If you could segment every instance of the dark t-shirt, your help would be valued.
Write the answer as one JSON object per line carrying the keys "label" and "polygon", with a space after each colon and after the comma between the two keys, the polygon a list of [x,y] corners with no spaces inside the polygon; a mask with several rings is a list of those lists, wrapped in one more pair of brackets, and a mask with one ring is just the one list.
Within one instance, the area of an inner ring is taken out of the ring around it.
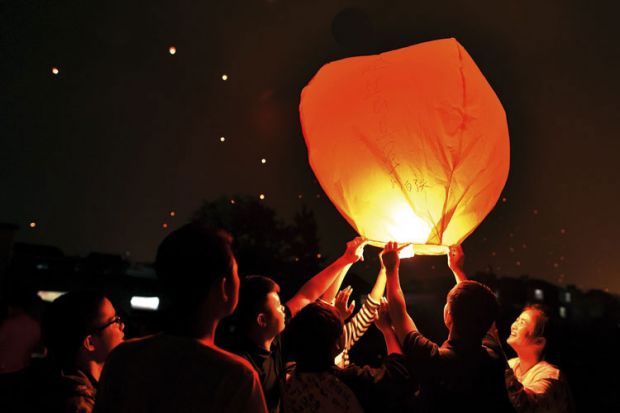
{"label": "dark t-shirt", "polygon": [[[270,352],[264,349],[245,337],[240,337],[237,343],[229,347],[231,351],[247,360],[252,366],[258,374],[264,393],[267,406],[270,413],[275,413],[279,411],[280,404],[283,385],[286,378],[285,359],[283,355],[281,335],[278,335],[272,343]],[[289,308],[285,304],[285,321],[287,324],[291,317],[291,313]]]}
{"label": "dark t-shirt", "polygon": [[402,355],[392,354],[385,358],[379,367],[359,366],[352,364],[344,368],[333,367],[330,371],[351,389],[366,412],[386,412],[417,411],[417,383],[412,379],[406,366],[406,360]]}
{"label": "dark t-shirt", "polygon": [[452,411],[499,412],[514,412],[509,401],[504,381],[505,358],[499,344],[493,335],[488,334],[482,343],[468,343],[456,340],[448,340],[440,346],[426,338],[417,331],[411,331],[404,340],[403,351],[407,358],[407,363],[412,374],[420,383],[420,394],[423,411],[439,412]]}
{"label": "dark t-shirt", "polygon": [[264,393],[269,412],[277,412],[281,396],[281,382],[284,378],[285,373],[279,336],[273,341],[270,352],[256,345],[248,339],[243,339],[234,350],[235,353],[247,360],[258,374]]}

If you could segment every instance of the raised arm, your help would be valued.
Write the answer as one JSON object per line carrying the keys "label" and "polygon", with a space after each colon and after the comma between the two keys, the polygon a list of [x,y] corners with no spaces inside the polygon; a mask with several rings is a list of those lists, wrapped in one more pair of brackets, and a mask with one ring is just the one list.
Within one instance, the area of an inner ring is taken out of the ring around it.
{"label": "raised arm", "polygon": [[407,312],[406,303],[401,287],[399,277],[399,269],[400,259],[398,255],[399,251],[397,244],[394,242],[389,242],[382,253],[382,258],[386,269],[387,283],[387,296],[389,304],[389,312],[393,327],[399,342],[402,345],[407,335],[412,331],[417,331],[417,327]]}
{"label": "raised arm", "polygon": [[457,284],[463,281],[468,279],[463,269],[464,267],[464,254],[461,245],[450,247],[448,255],[448,265],[454,274],[455,280]]}
{"label": "raised arm", "polygon": [[402,350],[397,337],[393,329],[391,319],[389,313],[389,307],[386,299],[382,298],[380,306],[378,310],[378,316],[374,323],[384,336],[388,354],[402,354]]}
{"label": "raised arm", "polygon": [[319,298],[336,279],[342,271],[361,259],[363,253],[363,249],[367,242],[364,238],[358,237],[348,243],[344,254],[323,270],[306,282],[300,289],[286,304],[290,310],[293,316],[305,306]]}

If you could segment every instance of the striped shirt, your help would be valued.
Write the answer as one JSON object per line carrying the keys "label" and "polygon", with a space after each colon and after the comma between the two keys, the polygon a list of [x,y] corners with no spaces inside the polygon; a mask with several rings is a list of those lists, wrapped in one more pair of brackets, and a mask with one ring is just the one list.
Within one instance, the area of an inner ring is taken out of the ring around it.
{"label": "striped shirt", "polygon": [[349,355],[349,351],[352,347],[362,336],[376,319],[378,314],[378,309],[381,304],[368,296],[361,308],[344,326],[344,335],[345,339],[344,350],[335,358],[335,364],[340,367],[345,367],[350,364]]}

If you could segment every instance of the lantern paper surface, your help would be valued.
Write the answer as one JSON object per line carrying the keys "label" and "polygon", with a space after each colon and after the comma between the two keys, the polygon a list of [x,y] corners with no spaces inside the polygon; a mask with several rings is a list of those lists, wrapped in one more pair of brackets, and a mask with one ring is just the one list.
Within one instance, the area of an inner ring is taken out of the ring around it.
{"label": "lantern paper surface", "polygon": [[376,247],[392,240],[401,243],[413,243],[417,254],[445,254],[449,246],[460,244],[481,222],[497,202],[507,178],[509,167],[509,140],[505,113],[498,98],[466,50],[454,39],[442,39],[376,55],[350,58],[325,64],[305,88],[301,94],[300,115],[310,164],[320,184],[337,209],[361,236],[366,236]]}

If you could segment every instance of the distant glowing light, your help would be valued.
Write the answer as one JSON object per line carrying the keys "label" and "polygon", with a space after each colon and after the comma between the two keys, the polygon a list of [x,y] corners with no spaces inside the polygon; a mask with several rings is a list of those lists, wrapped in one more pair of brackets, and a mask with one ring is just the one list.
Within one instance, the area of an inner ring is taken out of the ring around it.
{"label": "distant glowing light", "polygon": [[59,297],[65,294],[67,292],[63,291],[45,290],[41,290],[37,292],[37,294],[43,301],[48,302],[52,302]]}
{"label": "distant glowing light", "polygon": [[538,209],[535,209],[532,211],[534,215],[538,215],[539,212]]}
{"label": "distant glowing light", "polygon": [[561,230],[560,228],[560,234],[564,235],[565,233],[566,235],[566,231],[563,227]]}
{"label": "distant glowing light", "polygon": [[262,164],[266,164],[267,160],[264,158],[262,158],[261,161]]}
{"label": "distant glowing light", "polygon": [[522,248],[525,249],[527,248],[527,244],[523,243],[525,244],[522,244]]}
{"label": "distant glowing light", "polygon": [[319,253],[317,253],[316,256],[317,259],[319,259],[323,256]]}
{"label": "distant glowing light", "polygon": [[521,266],[521,262],[517,260],[515,263],[516,266]]}
{"label": "distant glowing light", "polygon": [[562,306],[560,306],[559,309],[559,313],[560,317],[565,318],[567,317],[567,311],[566,307]]}
{"label": "distant glowing light", "polygon": [[491,254],[492,256],[496,256],[497,255],[495,251],[492,251]]}
{"label": "distant glowing light", "polygon": [[226,138],[223,136],[221,137],[220,138],[220,142],[225,142]]}
{"label": "distant glowing light", "polygon": [[33,221],[34,222],[30,222],[29,225],[30,228],[35,228],[37,225],[37,223]]}
{"label": "distant glowing light", "polygon": [[534,292],[534,296],[536,300],[542,301],[544,298],[544,293],[542,289],[535,289]]}
{"label": "distant glowing light", "polygon": [[170,55],[175,55],[177,51],[176,47],[174,46],[170,46],[168,50]]}
{"label": "distant glowing light", "polygon": [[130,301],[131,307],[133,309],[147,310],[154,311],[158,310],[160,301],[158,296],[151,297],[143,296],[133,296]]}
{"label": "distant glowing light", "polygon": [[228,80],[228,76],[227,74],[223,74],[221,77],[223,81],[227,81]]}
{"label": "distant glowing light", "polygon": [[302,194],[298,194],[298,199],[302,199],[303,197],[303,195]]}
{"label": "distant glowing light", "polygon": [[162,226],[163,229],[167,229],[168,227],[168,223],[163,223]]}
{"label": "distant glowing light", "polygon": [[316,197],[317,199],[320,198],[320,194],[316,194]]}
{"label": "distant glowing light", "polygon": [[503,197],[502,200],[503,203],[506,203],[507,202],[507,198],[505,197]]}
{"label": "distant glowing light", "polygon": [[232,200],[231,198],[230,203],[234,205],[236,202],[233,198]]}
{"label": "distant glowing light", "polygon": [[172,210],[172,212],[171,210],[169,214],[171,217],[175,217],[176,215],[176,211]]}
{"label": "distant glowing light", "polygon": [[52,74],[57,75],[59,74],[59,69],[57,67],[53,67],[51,71],[52,71]]}
{"label": "distant glowing light", "polygon": [[559,266],[560,265],[556,262],[554,262],[553,265],[554,268],[558,268]]}
{"label": "distant glowing light", "polygon": [[265,195],[264,194],[260,194],[259,197],[262,201],[263,200],[265,199]]}

